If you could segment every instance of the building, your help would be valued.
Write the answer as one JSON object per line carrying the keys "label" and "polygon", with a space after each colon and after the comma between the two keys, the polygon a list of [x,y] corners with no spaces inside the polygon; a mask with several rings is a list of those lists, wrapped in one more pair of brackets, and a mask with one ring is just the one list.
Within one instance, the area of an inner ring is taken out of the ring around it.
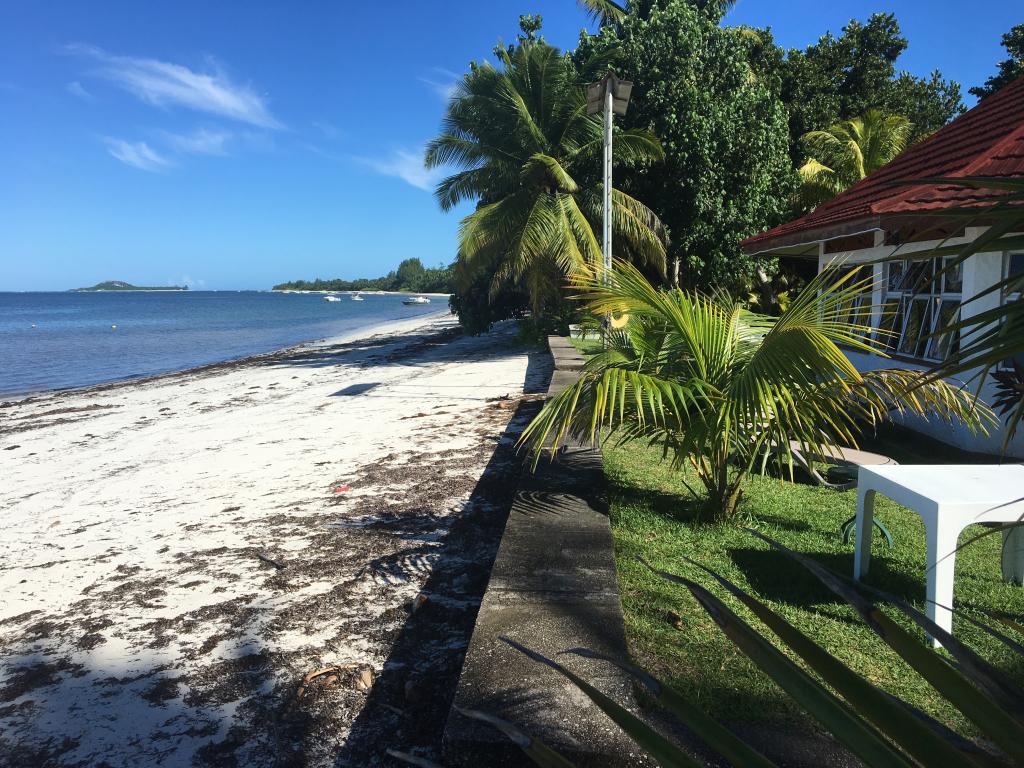
{"label": "building", "polygon": [[[983,101],[854,186],[808,214],[742,241],[745,254],[816,259],[819,271],[831,262],[842,261],[845,267],[888,257],[931,251],[940,245],[967,245],[987,229],[984,225],[964,227],[964,218],[942,218],[942,210],[990,204],[1004,193],[924,181],[906,184],[907,180],[974,176],[1024,178],[1024,76]],[[938,259],[881,262],[864,268],[873,270],[876,288],[862,300],[885,310],[874,313],[872,323],[889,331],[890,358],[851,352],[848,357],[861,370],[896,366],[926,369],[957,350],[958,339],[950,335],[929,337],[935,330],[962,316],[964,320],[1003,301],[1020,301],[1020,294],[1005,296],[992,292],[970,302],[1003,277],[1024,272],[1024,253],[993,251],[974,254],[959,269],[948,271],[937,280],[927,279],[943,266]],[[917,419],[906,422],[906,426],[967,450],[1000,453],[1004,438],[1001,431],[977,437],[961,426]],[[1024,457],[1024,430],[1019,430],[1007,453]],[[979,384],[983,400],[992,397],[992,380]]]}

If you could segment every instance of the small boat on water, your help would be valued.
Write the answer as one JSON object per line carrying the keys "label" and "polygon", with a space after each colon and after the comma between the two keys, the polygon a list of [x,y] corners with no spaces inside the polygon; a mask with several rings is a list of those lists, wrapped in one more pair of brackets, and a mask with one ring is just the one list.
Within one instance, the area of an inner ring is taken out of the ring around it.
{"label": "small boat on water", "polygon": [[330,302],[340,302],[341,300],[338,296],[328,295],[323,297],[324,300]]}
{"label": "small boat on water", "polygon": [[358,292],[351,295],[351,300],[354,301],[364,301],[364,298]]}
{"label": "small boat on water", "polygon": [[415,297],[410,297],[403,300],[403,305],[420,305],[429,304],[431,300],[426,297],[422,296],[413,296]]}

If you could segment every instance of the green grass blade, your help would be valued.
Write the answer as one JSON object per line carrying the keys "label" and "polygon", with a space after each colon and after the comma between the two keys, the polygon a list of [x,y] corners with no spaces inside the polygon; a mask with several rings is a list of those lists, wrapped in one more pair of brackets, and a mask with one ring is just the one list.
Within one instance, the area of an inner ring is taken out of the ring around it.
{"label": "green grass blade", "polygon": [[[774,611],[714,571],[689,558],[685,558],[688,562],[706,572],[757,616],[790,649],[847,701],[860,714],[901,747],[916,760],[925,765],[968,766],[972,763],[954,746],[939,736],[915,715],[907,704],[883,692],[837,659]],[[663,577],[668,578],[673,575],[659,572]]]}
{"label": "green grass blade", "polygon": [[[751,529],[752,534],[801,563],[829,589],[847,601],[873,630],[944,697],[1017,763],[1024,765],[1024,729],[1000,706],[971,683],[967,678],[914,636],[891,619],[848,582],[814,561]],[[934,636],[942,642],[944,631],[932,622],[928,622],[934,629]]]}
{"label": "green grass blade", "polygon": [[712,749],[732,764],[748,767],[773,768],[774,764],[710,716],[702,709],[670,687],[665,685],[645,671],[633,665],[622,662],[611,657],[582,648],[573,648],[565,652],[608,662],[629,674],[642,684],[659,704],[671,712]]}
{"label": "green grass blade", "polygon": [[558,672],[572,682],[620,727],[663,768],[699,768],[700,764],[649,726],[578,676],[554,661],[506,637],[502,637],[501,640],[530,658]]}
{"label": "green grass blade", "polygon": [[540,741],[522,731],[510,722],[489,714],[475,710],[453,707],[457,712],[466,717],[487,723],[499,730],[514,743],[537,765],[541,768],[575,768],[574,764]]}
{"label": "green grass blade", "polygon": [[670,574],[663,574],[645,563],[652,571],[686,587],[730,640],[762,670],[866,764],[878,768],[885,766],[900,766],[904,768],[912,764],[890,746],[873,727],[847,708],[844,704],[817,681],[783,654],[713,594],[696,582]]}

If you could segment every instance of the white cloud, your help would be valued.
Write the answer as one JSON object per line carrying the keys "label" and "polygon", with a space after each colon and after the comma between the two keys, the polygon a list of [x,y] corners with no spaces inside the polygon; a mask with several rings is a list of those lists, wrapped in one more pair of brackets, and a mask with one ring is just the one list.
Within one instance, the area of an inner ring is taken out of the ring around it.
{"label": "white cloud", "polygon": [[282,128],[281,124],[271,115],[263,97],[252,90],[251,86],[234,83],[226,74],[215,67],[213,72],[199,72],[182,65],[153,59],[114,55],[94,46],[83,44],[73,44],[64,47],[65,52],[91,59],[101,64],[96,74],[105,78],[147,103],[160,107],[179,106],[232,119],[264,128]]}
{"label": "white cloud", "polygon": [[173,164],[167,159],[152,149],[144,142],[133,142],[112,138],[105,139],[109,153],[118,160],[128,165],[144,171],[157,172],[167,169]]}
{"label": "white cloud", "polygon": [[185,286],[192,290],[206,290],[206,281],[202,279],[192,279],[189,275],[184,275],[178,280],[169,280],[167,285],[171,284]]}
{"label": "white cloud", "polygon": [[412,186],[425,191],[432,191],[444,174],[442,168],[427,169],[423,162],[423,151],[414,152],[403,149],[397,149],[386,158],[370,158],[360,157],[355,160],[383,175],[399,178]]}
{"label": "white cloud", "polygon": [[94,97],[90,92],[86,90],[79,81],[72,81],[67,84],[66,89],[73,95],[85,101],[93,101]]}
{"label": "white cloud", "polygon": [[344,132],[332,124],[326,121],[313,121],[312,125],[316,128],[323,134],[325,138],[333,140],[339,140],[344,138]]}
{"label": "white cloud", "polygon": [[462,79],[461,75],[446,69],[438,67],[432,68],[430,76],[421,76],[416,79],[424,83],[437,93],[443,100],[448,101],[454,96]]}
{"label": "white cloud", "polygon": [[201,128],[188,134],[177,134],[163,131],[163,136],[169,146],[179,152],[187,154],[220,155],[225,155],[228,143],[233,137],[229,131],[211,130]]}

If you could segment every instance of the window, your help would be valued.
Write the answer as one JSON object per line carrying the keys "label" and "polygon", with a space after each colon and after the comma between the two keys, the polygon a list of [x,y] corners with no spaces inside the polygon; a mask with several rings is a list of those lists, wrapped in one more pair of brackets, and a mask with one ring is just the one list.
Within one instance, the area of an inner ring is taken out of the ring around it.
{"label": "window", "polygon": [[[1020,301],[1024,292],[1024,253],[1007,254],[1004,260],[1003,271],[1003,278],[1011,281],[1007,286],[1003,296],[1003,302]],[[1014,362],[1024,368],[1024,356],[1019,356],[1011,360],[1006,360],[1000,367],[1006,369],[1013,368]]]}
{"label": "window", "polygon": [[870,288],[870,280],[872,272],[871,267],[851,266],[836,269],[835,282],[843,281],[842,288],[849,288],[862,283],[852,298],[841,307],[840,321],[845,322],[865,325],[870,323],[870,315],[872,298]]}
{"label": "window", "polygon": [[902,355],[933,361],[942,361],[958,350],[959,339],[955,332],[941,333],[942,329],[958,321],[962,288],[962,264],[953,265],[954,259],[931,258],[911,261],[894,261],[886,265],[885,295],[878,332],[876,338],[890,350]]}

